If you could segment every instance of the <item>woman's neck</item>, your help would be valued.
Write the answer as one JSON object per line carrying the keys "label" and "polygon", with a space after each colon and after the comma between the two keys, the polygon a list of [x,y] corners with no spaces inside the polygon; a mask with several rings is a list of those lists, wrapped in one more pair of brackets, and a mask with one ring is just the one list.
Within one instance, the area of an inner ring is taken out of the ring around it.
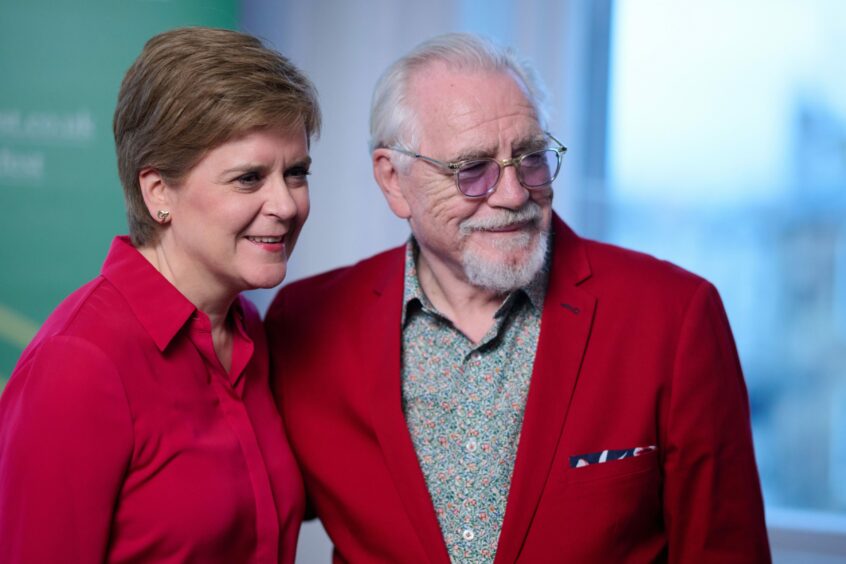
{"label": "woman's neck", "polygon": [[230,308],[239,292],[223,288],[209,281],[199,281],[182,272],[179,267],[179,261],[173,260],[174,254],[161,241],[137,249],[151,264],[165,278],[198,309],[209,317],[214,348],[219,360],[227,372],[231,369],[232,345],[232,329],[228,319]]}

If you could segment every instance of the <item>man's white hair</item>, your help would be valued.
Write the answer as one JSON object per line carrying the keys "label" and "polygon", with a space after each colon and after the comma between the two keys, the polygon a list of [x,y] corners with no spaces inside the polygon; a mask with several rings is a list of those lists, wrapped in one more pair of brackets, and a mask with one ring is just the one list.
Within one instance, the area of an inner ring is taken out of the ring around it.
{"label": "man's white hair", "polygon": [[415,150],[417,143],[416,116],[409,104],[408,88],[415,72],[437,62],[445,63],[448,68],[458,70],[512,72],[526,89],[528,98],[542,127],[546,130],[547,118],[545,90],[536,73],[527,61],[520,59],[511,49],[503,48],[484,38],[468,33],[449,33],[437,36],[419,45],[412,51],[389,66],[377,82],[372,99],[370,118],[370,151],[382,147],[399,146],[408,150]]}

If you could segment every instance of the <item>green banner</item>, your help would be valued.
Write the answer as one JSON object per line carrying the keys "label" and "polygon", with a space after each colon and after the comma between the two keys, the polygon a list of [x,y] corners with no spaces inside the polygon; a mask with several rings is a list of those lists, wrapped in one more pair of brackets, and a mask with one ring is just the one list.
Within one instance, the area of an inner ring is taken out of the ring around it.
{"label": "green banner", "polygon": [[121,78],[148,38],[164,30],[191,25],[237,28],[237,3],[233,0],[117,0],[93,2],[0,0],[0,228],[0,389],[6,381],[22,351],[39,326],[65,296],[98,274],[113,235],[126,232],[125,210],[116,168],[111,123]]}

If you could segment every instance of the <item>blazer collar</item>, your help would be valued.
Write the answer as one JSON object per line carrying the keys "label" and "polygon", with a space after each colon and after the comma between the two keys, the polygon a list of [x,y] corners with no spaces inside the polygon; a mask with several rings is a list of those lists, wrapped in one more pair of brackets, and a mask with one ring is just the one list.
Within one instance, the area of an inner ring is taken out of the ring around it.
{"label": "blazer collar", "polygon": [[449,558],[434,508],[413,445],[402,408],[401,373],[401,321],[403,302],[404,246],[391,251],[376,277],[371,298],[373,302],[372,313],[367,321],[368,331],[359,332],[361,340],[360,350],[369,351],[366,361],[375,377],[371,394],[371,415],[375,431],[396,490],[420,542],[420,548],[431,563],[449,563]]}
{"label": "blazer collar", "polygon": [[509,563],[517,560],[550,473],[553,459],[565,422],[592,326],[596,302],[594,297],[578,286],[592,274],[582,240],[555,215],[553,227],[554,231],[553,255],[548,288],[541,320],[541,328],[516,459],[495,563]]}

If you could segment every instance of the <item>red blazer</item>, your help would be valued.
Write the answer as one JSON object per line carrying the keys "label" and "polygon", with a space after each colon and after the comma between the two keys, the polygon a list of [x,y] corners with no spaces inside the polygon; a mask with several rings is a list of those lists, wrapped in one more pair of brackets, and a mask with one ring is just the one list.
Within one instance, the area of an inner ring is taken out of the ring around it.
{"label": "red blazer", "polygon": [[[768,562],[770,557],[749,421],[748,398],[728,321],[716,290],[707,281],[652,257],[579,238],[556,216],[552,264],[537,351],[510,491],[495,562],[588,562]],[[400,360],[404,254],[402,246],[348,267],[291,284],[279,293],[267,316],[276,397],[314,509],[334,544],[336,562],[450,562],[407,428],[401,404]],[[576,457],[606,450],[655,446],[639,456],[578,467]]]}

